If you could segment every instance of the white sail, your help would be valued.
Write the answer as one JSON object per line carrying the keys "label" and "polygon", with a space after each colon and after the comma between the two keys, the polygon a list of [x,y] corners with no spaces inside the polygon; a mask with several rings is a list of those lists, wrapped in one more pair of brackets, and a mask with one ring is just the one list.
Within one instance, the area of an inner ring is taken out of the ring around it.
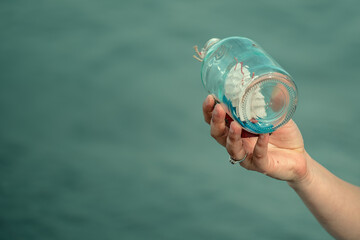
{"label": "white sail", "polygon": [[252,119],[262,118],[266,117],[266,105],[264,97],[260,91],[260,88],[258,87],[253,91],[251,96],[249,96],[251,104],[247,105],[244,113],[241,104],[241,100],[245,92],[245,90],[250,83],[253,77],[249,71],[248,66],[241,63],[237,63],[229,72],[225,82],[224,90],[226,98],[228,98],[236,109],[237,117],[239,117],[241,121],[245,121],[245,114],[248,119]]}

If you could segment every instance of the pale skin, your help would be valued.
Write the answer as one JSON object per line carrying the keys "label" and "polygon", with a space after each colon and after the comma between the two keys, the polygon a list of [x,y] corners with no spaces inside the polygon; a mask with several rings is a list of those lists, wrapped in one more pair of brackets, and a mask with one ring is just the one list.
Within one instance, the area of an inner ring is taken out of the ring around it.
{"label": "pale skin", "polygon": [[258,137],[246,138],[241,138],[242,127],[235,121],[230,124],[230,128],[226,127],[225,120],[225,111],[220,104],[216,104],[213,97],[210,94],[205,100],[203,104],[203,112],[205,121],[210,124],[211,132],[211,136],[220,144],[225,147],[229,154],[234,159],[243,159],[247,153],[246,159],[239,164],[246,169],[259,172],[276,179],[286,181],[291,188],[293,188],[319,222],[331,235],[337,239],[342,239],[351,240],[360,239],[360,188],[344,181],[334,175],[321,165],[311,158],[305,150],[302,136],[295,122],[291,120],[285,125],[274,132],[271,136],[264,134]]}

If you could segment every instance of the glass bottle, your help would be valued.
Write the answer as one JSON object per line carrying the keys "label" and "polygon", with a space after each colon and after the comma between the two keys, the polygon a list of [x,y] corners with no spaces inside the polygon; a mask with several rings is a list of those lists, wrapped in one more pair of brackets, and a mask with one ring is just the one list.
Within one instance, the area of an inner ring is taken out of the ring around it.
{"label": "glass bottle", "polygon": [[210,39],[205,45],[199,53],[197,46],[194,47],[197,54],[195,58],[202,62],[201,73],[201,78],[205,89],[217,99],[223,106],[229,116],[240,124],[246,131],[256,134],[271,133],[289,121],[293,115],[295,111],[297,103],[297,88],[291,76],[256,43],[248,38],[240,37],[231,37],[220,40],[216,38]]}

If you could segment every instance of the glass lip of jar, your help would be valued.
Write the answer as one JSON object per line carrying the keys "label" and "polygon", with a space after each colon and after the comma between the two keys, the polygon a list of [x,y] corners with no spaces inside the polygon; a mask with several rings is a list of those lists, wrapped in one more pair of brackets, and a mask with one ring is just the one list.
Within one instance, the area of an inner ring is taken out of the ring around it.
{"label": "glass lip of jar", "polygon": [[261,134],[273,132],[280,127],[287,123],[292,117],[293,116],[297,106],[298,102],[298,90],[296,85],[294,81],[290,75],[289,74],[285,75],[281,73],[275,72],[271,72],[264,74],[257,77],[254,80],[246,89],[244,93],[242,98],[242,102],[245,103],[244,99],[248,96],[249,92],[254,88],[254,86],[258,85],[265,81],[271,80],[275,80],[281,82],[281,83],[293,88],[296,97],[291,104],[287,113],[282,115],[278,117],[278,119],[282,119],[281,121],[278,125],[271,127],[271,131],[267,131],[261,132],[256,131],[256,128],[251,128],[251,124],[247,124],[247,121],[241,121],[239,117],[235,116],[234,116],[234,112],[232,112],[233,117],[235,117],[242,127],[248,131],[249,132],[257,134]]}

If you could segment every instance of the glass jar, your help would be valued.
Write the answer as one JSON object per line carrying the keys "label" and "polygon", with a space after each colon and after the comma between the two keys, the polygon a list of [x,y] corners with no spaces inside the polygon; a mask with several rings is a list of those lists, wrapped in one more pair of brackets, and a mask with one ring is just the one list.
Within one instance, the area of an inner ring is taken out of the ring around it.
{"label": "glass jar", "polygon": [[293,115],[295,111],[297,103],[297,88],[291,76],[256,43],[248,38],[240,37],[230,37],[221,40],[215,38],[208,41],[200,52],[194,47],[199,56],[193,56],[202,62],[201,73],[201,78],[205,89],[217,99],[223,106],[229,116],[240,124],[246,131],[257,134],[271,133],[289,121]]}

